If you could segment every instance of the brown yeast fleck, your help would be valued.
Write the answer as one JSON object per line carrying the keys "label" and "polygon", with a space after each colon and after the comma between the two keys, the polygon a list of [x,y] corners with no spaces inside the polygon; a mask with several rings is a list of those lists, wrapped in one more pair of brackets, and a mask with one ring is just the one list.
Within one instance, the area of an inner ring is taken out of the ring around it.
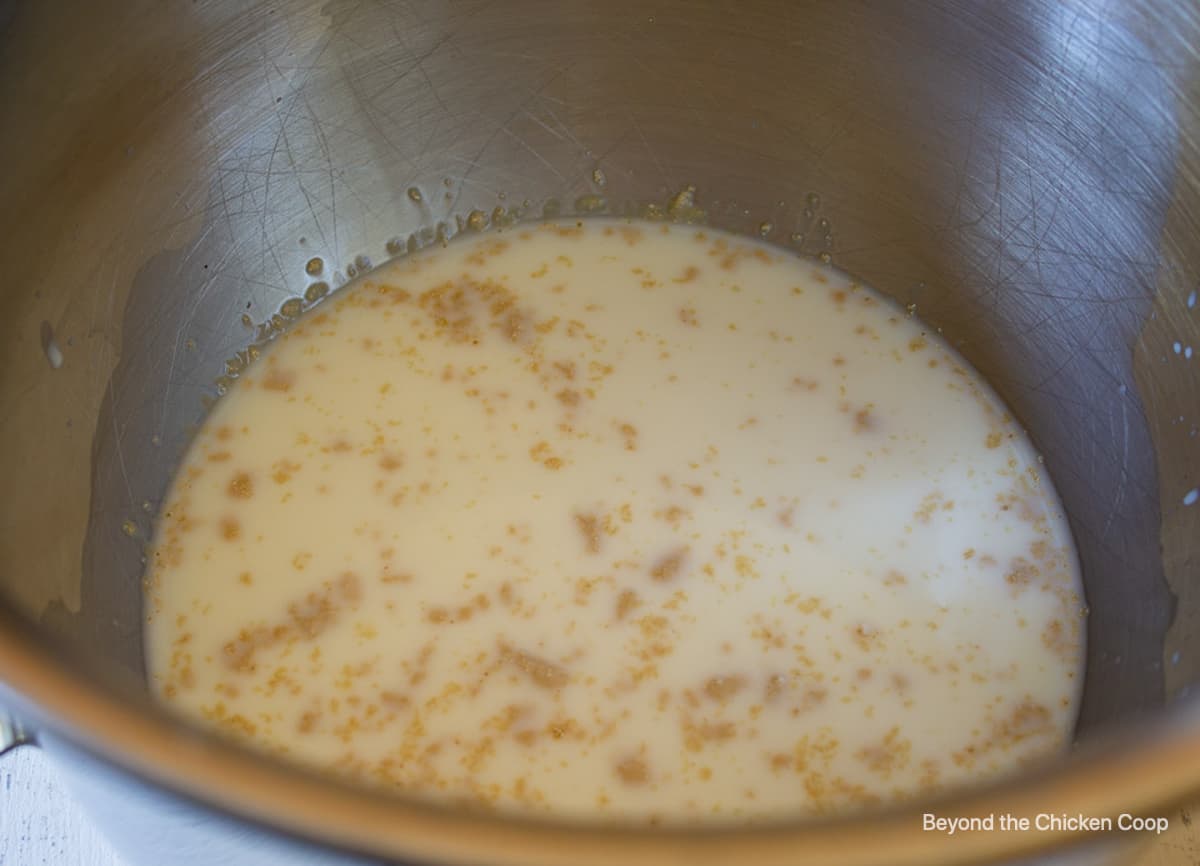
{"label": "brown yeast fleck", "polygon": [[262,387],[267,390],[281,392],[285,393],[291,390],[295,383],[296,377],[295,371],[281,370],[275,366],[270,366],[266,374],[263,379]]}
{"label": "brown yeast fleck", "polygon": [[710,698],[721,703],[725,703],[743,689],[746,684],[745,676],[737,675],[722,675],[709,678],[704,684],[704,692]]}
{"label": "brown yeast fleck", "polygon": [[253,480],[249,474],[245,472],[237,472],[230,481],[227,488],[227,492],[230,497],[237,499],[248,499],[252,497],[254,490]]}
{"label": "brown yeast fleck", "polygon": [[643,785],[649,780],[649,769],[645,761],[639,757],[631,757],[617,763],[615,768],[616,774],[621,781],[628,785]]}
{"label": "brown yeast fleck", "polygon": [[634,610],[641,604],[640,599],[636,592],[630,589],[625,589],[619,595],[616,606],[616,620],[622,621]]}
{"label": "brown yeast fleck", "polygon": [[569,676],[566,670],[558,665],[532,654],[521,651],[502,644],[501,651],[502,658],[520,669],[537,686],[548,689],[560,689],[568,684]]}
{"label": "brown yeast fleck", "polygon": [[680,547],[660,559],[651,567],[650,574],[655,581],[666,582],[673,580],[682,572],[688,551],[688,547]]}
{"label": "brown yeast fleck", "polygon": [[219,525],[220,533],[222,538],[227,541],[234,541],[241,537],[241,527],[240,523],[236,518],[230,517],[225,517],[220,520]]}
{"label": "brown yeast fleck", "polygon": [[585,548],[589,553],[596,554],[600,552],[601,546],[601,532],[600,521],[596,515],[590,513],[584,514],[576,513],[574,517],[575,523],[583,537]]}

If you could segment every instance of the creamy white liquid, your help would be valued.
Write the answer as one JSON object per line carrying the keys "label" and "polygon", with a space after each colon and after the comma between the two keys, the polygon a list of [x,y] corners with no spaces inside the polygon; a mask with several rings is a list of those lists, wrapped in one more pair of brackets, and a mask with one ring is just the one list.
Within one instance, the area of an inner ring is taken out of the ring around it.
{"label": "creamy white liquid", "polygon": [[765,818],[841,811],[993,776],[1066,746],[1073,724],[1082,659],[1082,591],[1066,522],[1028,442],[987,387],[942,343],[880,297],[831,270],[711,229],[596,220],[482,236],[388,265],[336,295],[277,340],[222,399],[197,437],[161,514],[148,579],[148,662],[156,692],[179,711],[290,759],[421,796],[569,816],[664,821]]}

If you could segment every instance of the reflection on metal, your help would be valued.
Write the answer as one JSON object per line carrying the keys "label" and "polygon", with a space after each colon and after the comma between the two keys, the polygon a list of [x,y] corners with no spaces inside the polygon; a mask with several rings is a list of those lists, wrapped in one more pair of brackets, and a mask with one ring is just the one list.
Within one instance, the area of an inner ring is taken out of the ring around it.
{"label": "reflection on metal", "polygon": [[28,744],[32,742],[32,738],[20,723],[0,709],[0,756],[19,746]]}

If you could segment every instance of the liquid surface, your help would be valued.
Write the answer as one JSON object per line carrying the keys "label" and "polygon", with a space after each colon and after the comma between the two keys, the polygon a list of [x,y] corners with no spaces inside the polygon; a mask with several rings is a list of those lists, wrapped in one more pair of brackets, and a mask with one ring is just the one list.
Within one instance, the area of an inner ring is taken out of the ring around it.
{"label": "liquid surface", "polygon": [[592,220],[481,236],[387,265],[322,304],[276,341],[221,400],[194,441],[159,520],[148,577],[148,664],[157,694],[182,712],[278,755],[370,783],[440,799],[569,816],[661,821],[745,820],[840,812],[999,774],[1066,745],[1074,719],[1081,661],[1082,598],[1071,541],[1054,494],[1022,432],[960,358],[889,303],[831,270],[711,229]]}

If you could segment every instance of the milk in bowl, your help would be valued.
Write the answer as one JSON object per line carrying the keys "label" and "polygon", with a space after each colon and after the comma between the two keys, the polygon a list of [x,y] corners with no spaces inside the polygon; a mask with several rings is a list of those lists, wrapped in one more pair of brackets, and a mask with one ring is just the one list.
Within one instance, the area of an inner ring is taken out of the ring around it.
{"label": "milk in bowl", "polygon": [[158,519],[147,576],[147,662],[155,693],[177,712],[272,754],[388,790],[507,812],[644,823],[748,822],[848,812],[995,777],[1067,746],[1075,719],[1083,664],[1083,588],[1059,501],[1030,441],[987,385],[936,335],[873,290],[822,264],[707,227],[592,218],[481,234],[386,264],[325,300],[274,341],[219,401],[192,443]]}

